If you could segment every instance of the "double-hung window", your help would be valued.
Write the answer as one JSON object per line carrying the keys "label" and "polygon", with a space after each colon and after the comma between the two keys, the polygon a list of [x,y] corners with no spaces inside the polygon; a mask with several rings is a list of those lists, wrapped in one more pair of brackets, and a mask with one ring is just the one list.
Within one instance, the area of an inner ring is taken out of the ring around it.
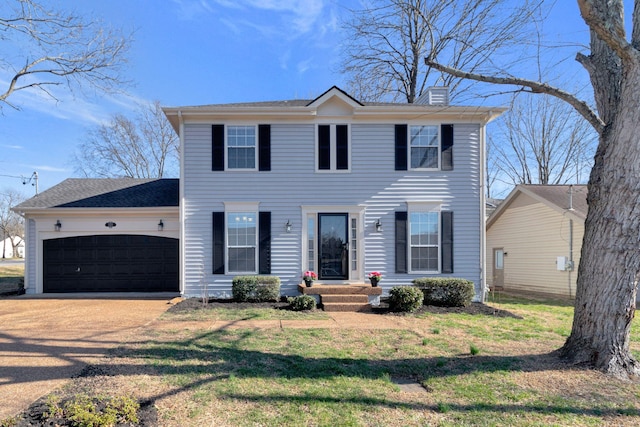
{"label": "double-hung window", "polygon": [[256,165],[256,126],[227,126],[227,148],[228,152],[227,161],[227,169],[255,169]]}
{"label": "double-hung window", "polygon": [[411,272],[438,272],[440,264],[440,238],[439,234],[440,226],[440,211],[435,211],[419,210],[417,211],[411,211],[409,215],[409,240],[410,268]]}
{"label": "double-hung window", "polygon": [[258,243],[257,239],[258,235],[257,230],[257,217],[256,212],[228,212],[226,224],[227,226],[227,253],[228,267],[227,269],[229,273],[255,273],[257,270],[257,249]]}
{"label": "double-hung window", "polygon": [[439,139],[439,127],[432,125],[424,125],[422,126],[410,126],[410,164],[411,169],[439,169],[439,157],[440,150]]}

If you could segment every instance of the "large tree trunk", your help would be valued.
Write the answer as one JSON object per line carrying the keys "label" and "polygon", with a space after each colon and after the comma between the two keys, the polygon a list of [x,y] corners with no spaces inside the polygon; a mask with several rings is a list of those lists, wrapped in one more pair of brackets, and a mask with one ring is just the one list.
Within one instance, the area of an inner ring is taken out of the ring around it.
{"label": "large tree trunk", "polygon": [[[630,329],[636,306],[636,292],[640,271],[640,134],[638,130],[640,122],[640,64],[634,61],[624,65],[617,88],[609,90],[619,93],[614,111],[609,110],[609,122],[601,135],[593,169],[590,176],[588,197],[589,209],[586,221],[578,278],[573,326],[571,333],[560,353],[572,362],[592,366],[618,377],[624,378],[640,375],[640,365],[630,354]],[[599,93],[596,86],[596,97],[610,97],[612,93]],[[598,89],[606,91],[605,84]]]}

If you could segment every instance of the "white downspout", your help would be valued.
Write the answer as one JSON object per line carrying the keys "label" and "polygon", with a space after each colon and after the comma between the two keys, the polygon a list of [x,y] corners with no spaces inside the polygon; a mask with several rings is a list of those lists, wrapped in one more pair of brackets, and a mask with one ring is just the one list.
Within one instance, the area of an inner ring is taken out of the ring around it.
{"label": "white downspout", "polygon": [[480,287],[481,291],[478,301],[485,304],[486,296],[486,218],[486,197],[485,193],[486,163],[486,148],[485,144],[486,138],[486,131],[487,121],[481,126],[480,139],[480,207],[479,205],[480,213]]}

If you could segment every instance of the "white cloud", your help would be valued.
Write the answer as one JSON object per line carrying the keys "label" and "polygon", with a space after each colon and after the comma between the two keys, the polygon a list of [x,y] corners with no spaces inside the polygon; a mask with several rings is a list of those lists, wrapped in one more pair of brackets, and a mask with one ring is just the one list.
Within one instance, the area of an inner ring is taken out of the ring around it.
{"label": "white cloud", "polygon": [[23,165],[26,167],[35,170],[39,171],[54,172],[61,172],[66,173],[71,172],[71,170],[66,168],[62,168],[53,166],[43,165]]}
{"label": "white cloud", "polygon": [[304,73],[311,68],[312,60],[311,58],[298,62],[297,67],[296,66],[298,73],[302,74]]}
{"label": "white cloud", "polygon": [[23,150],[24,148],[23,146],[19,145],[10,145],[2,144],[1,143],[0,148],[6,149],[17,150]]}

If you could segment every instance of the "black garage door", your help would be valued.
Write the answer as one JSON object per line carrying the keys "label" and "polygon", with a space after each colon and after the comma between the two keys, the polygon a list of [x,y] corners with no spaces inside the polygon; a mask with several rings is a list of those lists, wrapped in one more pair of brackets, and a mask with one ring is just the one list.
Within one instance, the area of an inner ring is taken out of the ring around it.
{"label": "black garage door", "polygon": [[128,235],[97,235],[43,240],[43,292],[179,292],[178,263],[178,239],[148,236]]}

